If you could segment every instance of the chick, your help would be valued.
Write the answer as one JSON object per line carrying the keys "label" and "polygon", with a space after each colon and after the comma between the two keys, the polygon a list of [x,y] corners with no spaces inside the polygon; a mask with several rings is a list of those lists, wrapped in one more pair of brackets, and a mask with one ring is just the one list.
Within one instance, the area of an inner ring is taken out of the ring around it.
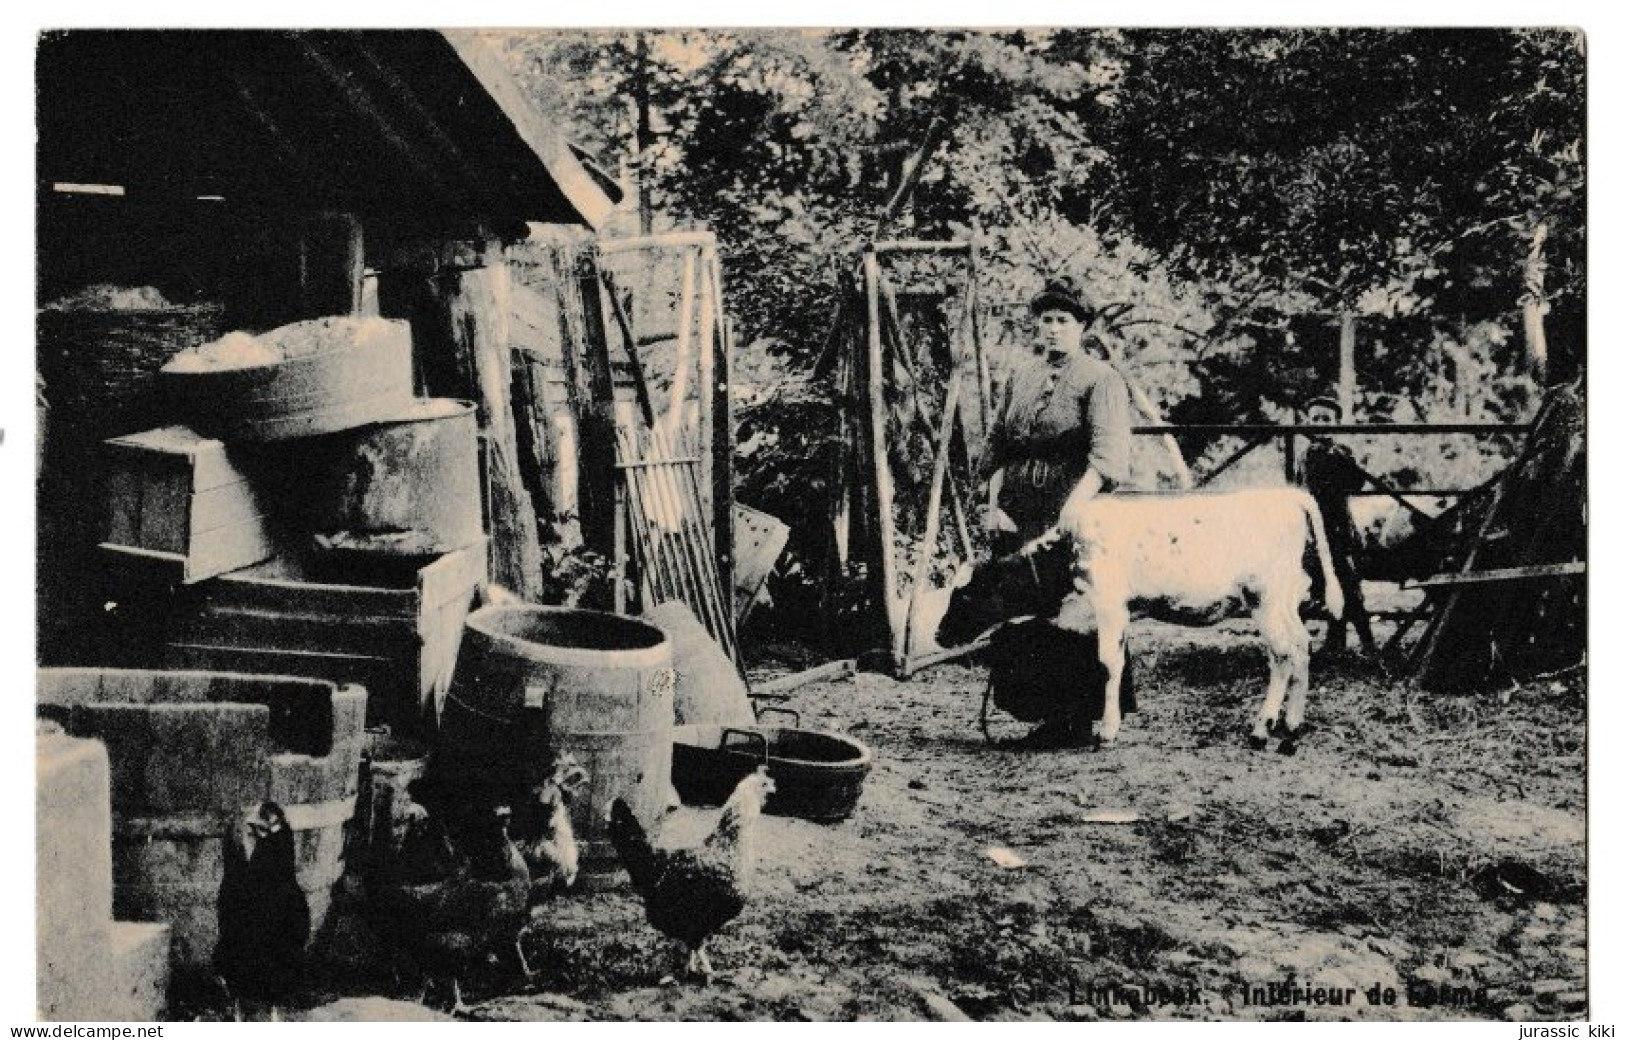
{"label": "chick", "polygon": [[534,906],[570,888],[575,882],[579,869],[580,853],[571,819],[571,800],[590,779],[590,774],[567,752],[558,758],[548,779],[530,790],[513,818],[513,830],[531,876],[530,905]]}
{"label": "chick", "polygon": [[297,989],[303,973],[305,948],[310,936],[310,913],[307,898],[297,879],[294,836],[282,806],[267,800],[241,818],[233,818],[224,842],[225,868],[217,902],[218,936],[213,965],[234,1003],[245,997],[275,1004],[283,1003]]}
{"label": "chick", "polygon": [[645,906],[647,919],[655,929],[688,947],[687,973],[707,977],[715,973],[704,946],[707,939],[740,914],[752,889],[756,862],[756,827],[764,801],[775,788],[764,767],[742,779],[724,806],[715,830],[694,848],[666,849],[654,845],[627,804],[618,798],[612,805],[609,825],[611,840]]}
{"label": "chick", "polygon": [[[517,941],[525,920],[531,880],[523,857],[507,835],[508,807],[499,806],[471,816],[459,834],[460,846],[454,848],[443,834],[422,843],[447,850],[451,869],[443,878],[405,885],[386,875],[368,889],[368,917],[382,938],[409,957],[427,983],[450,978],[454,1013],[464,1012],[459,978],[512,951],[522,972],[530,973]],[[430,816],[412,812],[412,829],[430,829]]]}

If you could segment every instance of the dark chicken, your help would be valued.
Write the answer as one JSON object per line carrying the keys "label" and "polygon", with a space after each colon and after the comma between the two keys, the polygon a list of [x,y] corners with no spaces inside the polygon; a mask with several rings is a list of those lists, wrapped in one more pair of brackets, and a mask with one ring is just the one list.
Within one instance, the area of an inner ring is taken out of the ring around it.
{"label": "dark chicken", "polygon": [[294,835],[282,806],[267,800],[241,818],[233,818],[224,840],[224,871],[217,902],[218,934],[213,966],[234,1002],[245,998],[281,1004],[298,988],[303,972],[305,948],[310,936],[310,913],[307,898],[297,879]]}
{"label": "dark chicken", "polygon": [[626,803],[618,798],[612,805],[609,825],[611,840],[631,879],[633,888],[644,901],[648,922],[659,932],[683,943],[688,949],[687,973],[708,976],[714,972],[704,946],[707,939],[740,914],[753,887],[756,858],[756,826],[764,801],[774,786],[763,769],[742,779],[723,808],[716,828],[697,847],[668,850],[654,845]]}
{"label": "dark chicken", "polygon": [[[382,939],[407,955],[428,986],[435,979],[451,979],[454,1013],[465,1011],[459,979],[510,951],[525,974],[530,972],[517,941],[525,922],[531,875],[520,852],[510,839],[507,830],[508,809],[500,806],[470,817],[459,832],[460,846],[456,848],[419,805],[408,808],[410,821],[402,852],[418,847],[424,854],[400,866],[410,871],[410,880],[395,868],[371,880],[368,892],[369,920]],[[422,876],[438,862],[445,873],[439,877]]]}

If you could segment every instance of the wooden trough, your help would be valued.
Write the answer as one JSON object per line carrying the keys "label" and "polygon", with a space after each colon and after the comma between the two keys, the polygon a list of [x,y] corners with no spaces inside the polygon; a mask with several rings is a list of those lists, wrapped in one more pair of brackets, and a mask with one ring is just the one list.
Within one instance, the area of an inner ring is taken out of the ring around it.
{"label": "wooden trough", "polygon": [[274,552],[273,542],[250,479],[222,442],[203,437],[185,426],[170,426],[105,441],[107,460],[107,525],[102,548],[119,556],[149,563],[173,580],[188,584],[259,562]]}
{"label": "wooden trough", "polygon": [[344,581],[320,580],[339,564],[277,559],[198,584],[176,609],[164,655],[168,666],[312,677],[365,686],[369,697],[368,724],[387,725],[402,736],[425,736],[434,724],[455,666],[463,628],[476,590],[487,580],[484,538],[467,548],[424,560],[344,554]]}
{"label": "wooden trough", "polygon": [[313,932],[324,922],[343,864],[344,828],[354,811],[364,733],[365,691],[307,679],[206,672],[52,668],[38,672],[38,712],[57,720],[72,735],[99,739],[107,745],[111,771],[113,826],[113,912],[119,918],[171,924],[173,965],[178,972],[208,969],[217,939],[217,899],[224,868],[224,837],[247,809],[269,799],[283,806],[295,835],[299,882],[309,903]]}

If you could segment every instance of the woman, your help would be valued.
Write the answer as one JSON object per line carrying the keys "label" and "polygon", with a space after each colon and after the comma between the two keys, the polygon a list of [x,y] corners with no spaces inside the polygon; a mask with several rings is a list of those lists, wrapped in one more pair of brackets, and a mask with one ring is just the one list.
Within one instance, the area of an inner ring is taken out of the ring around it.
{"label": "woman", "polygon": [[1091,330],[1097,311],[1068,280],[1049,282],[1030,304],[1038,326],[1041,351],[1017,366],[1008,379],[990,442],[987,526],[996,556],[1008,552],[1060,522],[1068,522],[1091,497],[1112,490],[1128,481],[1131,431],[1129,391],[1121,375],[1107,362],[1105,347]]}

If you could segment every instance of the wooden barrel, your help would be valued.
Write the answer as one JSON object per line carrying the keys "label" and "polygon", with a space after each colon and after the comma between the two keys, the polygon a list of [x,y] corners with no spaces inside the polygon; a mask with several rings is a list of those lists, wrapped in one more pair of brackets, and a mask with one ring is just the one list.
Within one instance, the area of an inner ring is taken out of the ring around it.
{"label": "wooden barrel", "polygon": [[658,627],[632,618],[594,611],[524,605],[496,605],[476,611],[468,619],[455,676],[446,699],[432,772],[436,784],[480,798],[515,798],[546,776],[556,754],[570,753],[592,775],[588,786],[572,803],[572,821],[581,850],[581,883],[589,887],[605,885],[620,868],[605,825],[612,801],[622,797],[643,821],[655,821],[665,808],[669,790],[674,679],[669,641]]}
{"label": "wooden barrel", "polygon": [[474,404],[453,399],[419,399],[373,426],[332,437],[327,453],[307,453],[307,474],[312,470],[318,501],[312,527],[329,547],[399,555],[431,555],[455,551],[479,541],[483,536],[477,423]]}
{"label": "wooden barrel", "polygon": [[114,915],[119,920],[161,921],[171,924],[172,963],[178,974],[209,970],[218,934],[217,900],[224,869],[226,833],[246,810],[270,799],[283,807],[294,835],[298,879],[309,904],[313,934],[324,923],[343,865],[344,829],[355,808],[366,706],[366,691],[316,680],[220,673],[64,668],[39,670],[39,711],[59,719],[70,734],[100,739],[107,744],[112,775]]}

